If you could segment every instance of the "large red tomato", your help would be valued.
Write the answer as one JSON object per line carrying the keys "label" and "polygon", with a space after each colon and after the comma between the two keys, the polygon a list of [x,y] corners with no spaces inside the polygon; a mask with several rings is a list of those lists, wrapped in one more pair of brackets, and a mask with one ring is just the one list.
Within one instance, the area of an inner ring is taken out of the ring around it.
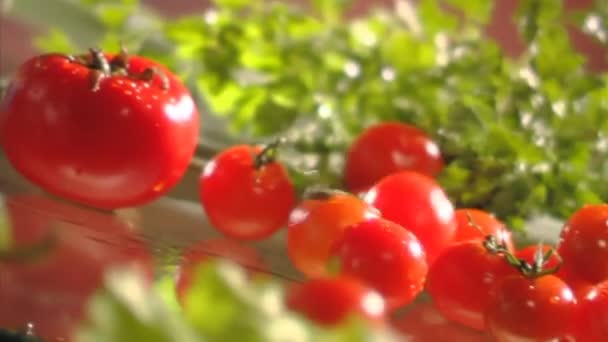
{"label": "large red tomato", "polygon": [[404,171],[384,177],[366,193],[364,200],[379,210],[384,218],[397,223],[413,233],[417,237],[424,248],[429,266],[439,256],[443,249],[451,243],[456,231],[456,223],[453,206],[443,190],[435,180],[417,172],[409,171]]}
{"label": "large red tomato", "polygon": [[345,228],[371,217],[378,216],[377,211],[357,197],[353,195],[338,192],[333,194],[313,196],[302,201],[291,213],[288,225],[287,236],[287,246],[288,256],[298,270],[309,277],[328,276],[327,264],[330,256],[332,244],[340,237]]}
{"label": "large red tomato", "polygon": [[599,204],[597,205],[587,205],[575,212],[569,219],[562,230],[558,247],[558,251],[564,262],[563,267],[571,274],[578,277],[582,280],[595,283],[608,279],[608,204]]}
{"label": "large red tomato", "polygon": [[0,106],[0,140],[7,157],[17,170],[35,184],[56,195],[91,206],[107,209],[140,205],[159,197],[175,185],[183,175],[193,155],[199,134],[199,116],[194,102],[186,87],[168,70],[158,63],[139,56],[104,54],[92,49],[91,54],[73,58],[55,54],[37,56],[24,63],[17,72]]}
{"label": "large red tomato", "polygon": [[42,197],[24,196],[9,197],[5,202],[12,242],[10,248],[0,253],[0,326],[19,330],[31,322],[37,334],[50,341],[61,340],[69,341],[73,330],[85,316],[87,303],[91,295],[102,286],[105,272],[115,266],[135,268],[144,272],[147,280],[151,281],[153,272],[151,255],[143,243],[126,224],[112,216],[63,204]]}
{"label": "large red tomato", "polygon": [[367,128],[354,142],[348,151],[345,166],[345,182],[348,189],[355,192],[367,189],[382,178],[392,173],[405,170],[416,171],[433,177],[443,169],[443,162],[438,146],[425,132],[413,126],[398,122],[385,122]]}

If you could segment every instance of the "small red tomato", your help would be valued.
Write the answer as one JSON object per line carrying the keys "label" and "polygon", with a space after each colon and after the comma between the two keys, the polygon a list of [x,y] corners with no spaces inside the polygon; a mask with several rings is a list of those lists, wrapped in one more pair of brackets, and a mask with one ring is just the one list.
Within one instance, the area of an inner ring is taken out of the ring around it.
{"label": "small red tomato", "polygon": [[490,300],[493,287],[508,275],[516,275],[518,271],[507,263],[503,255],[490,253],[480,241],[466,241],[447,248],[439,257],[431,267],[427,279],[427,290],[431,296],[434,304],[445,317],[470,328],[483,331],[485,327],[484,318],[485,310]]}
{"label": "small red tomato", "polygon": [[473,240],[482,241],[489,235],[493,235],[500,241],[504,241],[510,251],[514,251],[514,247],[510,231],[505,226],[502,222],[497,219],[491,214],[483,210],[464,208],[455,211],[455,217],[457,224],[456,232],[452,242],[455,243]]}
{"label": "small red tomato", "polygon": [[577,341],[586,342],[601,342],[608,341],[608,280],[597,285],[583,298],[579,302],[579,315],[577,319]]}
{"label": "small red tomato", "polygon": [[379,209],[383,217],[400,225],[414,234],[420,241],[425,251],[428,263],[430,266],[446,246],[451,243],[456,230],[456,224],[453,206],[443,190],[433,179],[419,173],[408,171],[403,171],[384,178],[368,191],[364,198],[366,202]]}
{"label": "small red tomato", "polygon": [[416,171],[433,177],[443,169],[443,163],[438,146],[425,132],[413,126],[398,122],[385,122],[367,128],[352,144],[347,154],[344,171],[346,187],[353,192],[368,188],[385,176],[399,171],[408,170]]}
{"label": "small red tomato", "polygon": [[278,162],[271,160],[256,166],[256,162],[263,151],[259,146],[237,145],[223,151],[213,158],[205,167],[199,181],[201,203],[212,225],[226,236],[241,240],[258,240],[266,238],[287,224],[289,215],[295,204],[295,191],[284,166]]}
{"label": "small red tomato", "polygon": [[462,326],[447,319],[430,303],[420,303],[414,305],[413,309],[409,310],[402,316],[393,320],[393,327],[404,337],[403,341],[414,342],[489,342],[492,340],[485,334]]}
{"label": "small red tomato", "polygon": [[245,268],[251,271],[252,275],[259,273],[263,273],[268,271],[268,267],[256,250],[238,242],[226,239],[213,239],[199,242],[188,248],[183,254],[178,266],[175,279],[177,297],[180,303],[184,303],[185,295],[191,286],[196,266],[203,262],[213,259],[226,259],[236,263]]}
{"label": "small red tomato", "polygon": [[333,253],[340,266],[340,273],[360,279],[378,291],[386,299],[387,309],[392,310],[405,305],[413,300],[423,289],[428,269],[423,248],[415,236],[398,224],[379,218],[372,218],[349,227],[345,229],[343,234],[334,246]]}
{"label": "small red tomato", "polygon": [[287,248],[288,254],[295,267],[308,277],[316,277],[329,275],[327,268],[332,245],[341,234],[345,228],[364,220],[378,215],[374,208],[370,206],[354,195],[336,192],[332,194],[320,194],[304,200],[291,212],[287,232]]}
{"label": "small red tomato", "polygon": [[[534,264],[535,256],[538,252],[539,245],[531,245],[518,250],[515,254],[516,257],[525,261],[531,264]],[[562,262],[561,258],[559,257],[558,252],[551,246],[547,245],[543,245],[540,247],[543,255],[547,253],[550,249],[554,250],[551,256],[547,261],[543,267],[543,268],[548,269],[552,269],[558,267]]]}
{"label": "small red tomato", "polygon": [[140,205],[152,201],[167,192],[182,178],[192,158],[199,136],[199,116],[194,102],[188,90],[175,75],[158,63],[139,56],[113,55],[95,51],[88,55],[76,57],[72,60],[62,55],[51,54],[34,57],[23,64],[16,73],[0,107],[0,140],[9,161],[25,177],[50,193],[91,206],[107,209]]}
{"label": "small red tomato", "polygon": [[571,216],[561,232],[560,239],[558,246],[558,252],[564,260],[563,267],[573,274],[584,280],[594,283],[598,283],[608,278],[608,204],[601,204],[597,205],[587,205],[577,211]]}
{"label": "small red tomato", "polygon": [[577,304],[574,294],[564,281],[554,275],[550,274],[530,279],[520,275],[509,276],[499,283],[489,304],[486,313],[486,328],[497,341],[534,341],[565,340],[572,339],[574,334],[573,322],[576,314]]}
{"label": "small red tomato", "polygon": [[378,293],[370,289],[358,280],[347,277],[336,277],[334,278],[318,278],[294,285],[289,288],[286,298],[286,302],[289,309],[302,314],[309,319],[319,324],[327,326],[337,325],[354,316],[376,323],[382,322],[384,318],[384,300]]}

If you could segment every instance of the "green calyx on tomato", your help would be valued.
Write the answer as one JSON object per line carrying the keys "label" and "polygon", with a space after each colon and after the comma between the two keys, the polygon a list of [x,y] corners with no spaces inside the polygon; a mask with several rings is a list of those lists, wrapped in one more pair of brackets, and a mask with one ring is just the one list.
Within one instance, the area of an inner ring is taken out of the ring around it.
{"label": "green calyx on tomato", "polygon": [[102,79],[113,75],[128,76],[134,79],[150,82],[154,79],[154,76],[159,76],[161,83],[161,89],[166,90],[169,88],[169,81],[166,75],[157,68],[153,67],[149,67],[138,73],[129,72],[129,55],[124,45],[118,54],[117,54],[109,60],[100,49],[94,48],[89,48],[89,54],[75,56],[69,55],[64,56],[71,62],[80,64],[91,69],[91,91],[98,91]]}

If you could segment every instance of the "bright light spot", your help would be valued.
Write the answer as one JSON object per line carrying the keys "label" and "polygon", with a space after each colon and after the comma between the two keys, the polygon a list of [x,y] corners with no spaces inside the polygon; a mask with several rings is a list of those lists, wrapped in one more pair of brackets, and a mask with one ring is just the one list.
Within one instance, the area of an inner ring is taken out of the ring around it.
{"label": "bright light spot", "polygon": [[359,76],[361,71],[360,68],[359,64],[353,61],[348,61],[344,66],[344,71],[347,76],[351,78],[355,78]]}
{"label": "bright light spot", "polygon": [[607,243],[606,240],[601,239],[597,241],[597,244],[599,248],[604,249],[607,247]]}
{"label": "bright light spot", "polygon": [[419,242],[415,241],[410,241],[408,244],[408,248],[415,257],[422,257],[424,254],[424,252]]}
{"label": "bright light spot", "polygon": [[289,220],[292,224],[297,224],[303,221],[309,216],[309,212],[308,210],[304,210],[301,208],[296,208],[290,213]]}
{"label": "bright light spot", "polygon": [[531,307],[529,308],[534,308],[536,305],[537,304],[533,301],[531,300],[527,300],[529,301],[526,301],[526,306]]}
{"label": "bright light spot", "polygon": [[219,17],[217,11],[213,10],[207,10],[204,14],[204,21],[208,24],[212,24],[216,23]]}
{"label": "bright light spot", "polygon": [[384,67],[381,72],[381,76],[384,81],[390,82],[394,80],[396,76],[394,69],[390,67]]}
{"label": "bright light spot", "polygon": [[427,141],[425,144],[425,151],[430,155],[434,157],[436,157],[440,155],[440,151],[438,147],[435,143],[431,141]]}
{"label": "bright light spot", "polygon": [[564,117],[566,114],[566,104],[564,100],[560,100],[552,104],[552,108],[555,113],[558,117]]}
{"label": "bright light spot", "polygon": [[123,107],[125,108],[121,109],[120,114],[121,116],[125,117],[129,115],[130,113],[130,109],[127,107]]}
{"label": "bright light spot", "polygon": [[178,102],[174,104],[170,103],[165,105],[165,112],[169,118],[173,121],[178,122],[183,122],[188,120],[192,117],[194,109],[194,104],[190,96],[183,96]]}
{"label": "bright light spot", "polygon": [[432,205],[435,209],[438,214],[439,218],[442,222],[448,222],[452,220],[454,215],[454,211],[453,207],[451,203],[447,198],[441,189],[434,189],[430,195],[430,200]]}
{"label": "bright light spot", "polygon": [[327,104],[323,104],[319,106],[318,111],[319,118],[326,119],[332,116],[333,112],[332,107]]}
{"label": "bright light spot", "polygon": [[364,201],[367,203],[374,203],[378,195],[377,189],[373,188],[367,192],[363,197]]}
{"label": "bright light spot", "polygon": [[216,160],[212,160],[208,163],[207,163],[203,170],[203,177],[208,177],[215,172],[217,165],[215,161]]}
{"label": "bright light spot", "polygon": [[371,292],[364,297],[362,303],[364,310],[368,313],[372,315],[381,315],[384,311],[384,306],[385,306],[383,298],[379,294],[375,292]]}
{"label": "bright light spot", "polygon": [[540,82],[537,74],[529,67],[526,67],[519,70],[519,76],[527,82],[529,86],[533,88],[537,88],[540,84]]}

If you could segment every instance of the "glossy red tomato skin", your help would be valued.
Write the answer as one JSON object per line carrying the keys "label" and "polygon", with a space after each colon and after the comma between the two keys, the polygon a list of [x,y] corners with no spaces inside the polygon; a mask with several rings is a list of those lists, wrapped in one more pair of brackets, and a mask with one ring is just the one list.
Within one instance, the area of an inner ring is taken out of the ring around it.
{"label": "glossy red tomato skin", "polygon": [[594,283],[598,283],[608,278],[608,204],[600,204],[598,205],[588,205],[581,208],[573,214],[565,225],[561,233],[558,245],[558,252],[562,257],[564,262],[563,267],[573,274],[584,280]]}
{"label": "glossy red tomato skin", "polygon": [[150,83],[127,76],[111,76],[102,80],[97,91],[91,89],[90,70],[59,55],[52,54],[35,57],[24,63],[17,72],[0,107],[0,140],[7,157],[17,170],[28,179],[52,194],[98,208],[109,209],[141,205],[157,198],[172,188],[183,176],[194,153],[199,133],[199,116],[193,100],[185,86],[165,67],[143,57],[133,56],[129,59],[129,70],[137,74],[149,67],[156,67],[168,77],[170,87],[166,90],[161,89],[161,80],[157,78]]}
{"label": "glossy red tomato skin", "polygon": [[456,231],[456,223],[453,206],[443,190],[434,180],[424,175],[410,171],[403,171],[388,176],[382,179],[366,193],[364,200],[380,211],[383,217],[400,225],[414,234],[423,246],[427,257],[427,261],[430,266],[443,250],[451,243]]}
{"label": "glossy red tomato skin", "polygon": [[485,330],[484,314],[487,306],[491,299],[493,289],[501,280],[510,275],[516,275],[517,271],[505,261],[504,256],[489,253],[480,241],[467,241],[451,246],[445,250],[430,268],[427,280],[426,288],[433,299],[434,304],[445,318],[471,328],[481,331]]}
{"label": "glossy red tomato skin", "polygon": [[256,250],[239,242],[227,239],[219,238],[220,239],[204,240],[196,243],[185,250],[179,263],[175,276],[175,280],[176,296],[182,305],[185,301],[186,294],[191,287],[196,267],[200,264],[212,260],[220,259],[229,260],[240,265],[248,270],[252,276],[268,272],[269,268]]}
{"label": "glossy red tomato skin", "polygon": [[599,342],[608,341],[608,280],[596,285],[592,290],[588,292],[586,296],[579,301],[579,315],[577,319],[577,341],[588,342]]}
{"label": "glossy red tomato skin", "polygon": [[354,195],[337,193],[326,198],[310,199],[303,200],[291,213],[287,230],[287,247],[288,255],[294,266],[307,277],[318,277],[327,276],[331,273],[327,268],[332,246],[346,228],[366,219],[378,216],[377,211]]}
{"label": "glossy red tomato skin", "polygon": [[387,175],[404,170],[413,170],[433,177],[443,169],[444,164],[438,146],[424,131],[411,125],[399,122],[385,122],[370,127],[363,131],[352,144],[347,154],[344,172],[346,187],[353,192],[368,188]]}
{"label": "glossy red tomato skin", "polygon": [[258,240],[266,238],[286,225],[291,211],[295,205],[295,190],[289,178],[286,168],[278,162],[271,162],[256,170],[254,166],[254,155],[259,154],[262,148],[245,145],[236,145],[221,152],[206,165],[199,181],[200,198],[204,209],[212,225],[223,234],[229,237],[240,240]]}
{"label": "glossy red tomato skin", "polygon": [[[457,226],[455,235],[453,239],[453,243],[475,240],[473,241],[483,241],[489,235],[493,235],[501,241],[505,242],[510,251],[514,251],[515,250],[511,234],[502,222],[489,213],[480,209],[464,208],[455,210],[455,217]],[[472,226],[469,220],[469,215],[473,222]]]}
{"label": "glossy red tomato skin", "polygon": [[390,221],[379,218],[373,218],[361,222],[347,228],[333,246],[332,254],[338,261],[340,268],[340,274],[354,277],[361,280],[380,293],[385,298],[387,310],[396,309],[410,303],[423,289],[428,270],[423,247],[414,235],[399,225]]}
{"label": "glossy red tomato skin", "polygon": [[153,262],[150,252],[127,224],[113,216],[69,205],[43,197],[26,195],[6,197],[5,204],[8,221],[11,227],[12,247],[23,248],[39,244],[51,234],[55,236],[55,241],[46,252],[31,260],[0,260],[0,326],[17,329],[23,328],[29,322],[33,323],[36,333],[49,341],[71,341],[71,335],[86,316],[87,302],[96,291],[102,287],[105,272],[114,266],[127,267],[142,272],[149,286],[153,276]]}
{"label": "glossy red tomato skin", "polygon": [[520,275],[506,277],[495,289],[495,293],[486,310],[486,327],[491,334],[498,342],[509,341],[548,341],[553,339],[567,341],[573,339],[575,333],[574,322],[577,312],[577,302],[573,293],[564,281],[554,275],[545,275],[531,280]]}
{"label": "glossy red tomato skin", "polygon": [[343,277],[324,277],[308,280],[303,283],[295,284],[290,287],[286,296],[286,303],[288,308],[303,315],[316,323],[326,326],[332,326],[342,323],[351,317],[356,316],[374,324],[382,323],[384,319],[384,301],[380,295],[356,279],[342,276]]}

